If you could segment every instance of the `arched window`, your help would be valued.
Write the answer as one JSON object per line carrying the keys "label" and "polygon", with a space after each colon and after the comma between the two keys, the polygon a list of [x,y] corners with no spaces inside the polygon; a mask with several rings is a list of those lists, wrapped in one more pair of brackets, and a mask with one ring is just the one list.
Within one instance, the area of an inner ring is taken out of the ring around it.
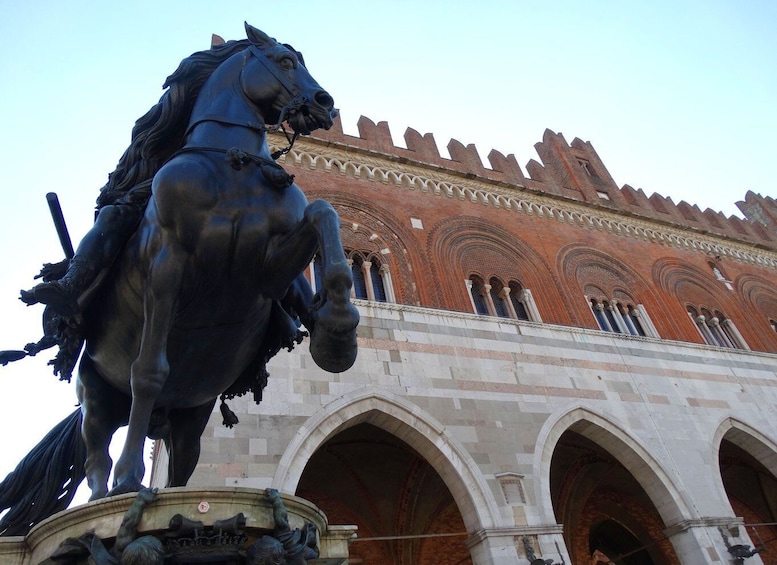
{"label": "arched window", "polygon": [[626,323],[630,333],[633,335],[646,336],[646,333],[641,321],[639,311],[631,304],[623,305],[619,303],[619,308],[624,320]]}
{"label": "arched window", "polygon": [[603,311],[612,332],[617,333],[624,333],[621,326],[620,322],[616,318],[615,307],[608,301],[603,301]]}
{"label": "arched window", "polygon": [[473,309],[477,314],[496,316],[504,318],[524,320],[538,322],[542,321],[530,291],[524,288],[516,280],[511,280],[506,286],[498,276],[491,277],[487,285],[479,275],[472,275],[465,280],[472,303]]}
{"label": "arched window", "polygon": [[476,313],[482,315],[489,315],[489,311],[487,306],[485,286],[481,278],[474,275],[469,278],[470,293]]}
{"label": "arched window", "polygon": [[600,330],[627,335],[659,338],[641,303],[637,305],[622,302],[618,299],[606,300],[598,298],[589,298],[589,303]]}
{"label": "arched window", "polygon": [[510,300],[517,319],[524,320],[530,320],[529,314],[528,314],[525,302],[528,299],[529,293],[525,292],[520,283],[513,281],[508,284],[510,291]]}
{"label": "arched window", "polygon": [[352,252],[348,255],[350,260],[354,286],[353,287],[354,297],[362,299],[368,299],[366,282],[363,269],[364,258],[357,252]]}
{"label": "arched window", "polygon": [[378,254],[368,254],[354,250],[345,252],[350,263],[354,282],[353,293],[354,297],[367,300],[385,302],[394,302],[394,296],[388,268]]}
{"label": "arched window", "polygon": [[370,268],[370,278],[374,294],[374,298],[376,301],[385,302],[387,301],[386,289],[381,271],[382,265],[374,258],[372,258]]}
{"label": "arched window", "polygon": [[504,299],[505,296],[504,285],[498,278],[492,278],[489,282],[491,287],[489,291],[496,315],[500,317],[507,318],[511,317],[506,303]]}
{"label": "arched window", "polygon": [[709,345],[728,348],[749,349],[749,348],[736,327],[721,311],[717,310],[713,312],[705,308],[697,308],[691,305],[687,305],[687,310],[691,318],[695,323],[705,343]]}
{"label": "arched window", "polygon": [[595,298],[591,298],[590,303],[593,313],[599,326],[601,330],[606,331],[613,331],[608,319],[604,311],[605,309],[604,304]]}

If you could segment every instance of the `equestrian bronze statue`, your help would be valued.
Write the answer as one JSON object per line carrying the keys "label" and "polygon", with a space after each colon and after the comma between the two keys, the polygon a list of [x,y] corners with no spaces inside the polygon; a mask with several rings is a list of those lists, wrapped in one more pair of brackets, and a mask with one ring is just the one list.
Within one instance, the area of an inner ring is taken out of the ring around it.
{"label": "equestrian bronze statue", "polygon": [[[247,40],[230,41],[186,58],[167,80],[161,101],[136,122],[130,145],[99,195],[97,220],[72,257],[62,263],[44,266],[41,284],[21,294],[25,303],[45,303],[44,338],[20,351],[0,351],[3,364],[52,346],[60,348],[52,364],[61,378],[69,379],[80,353],[76,388],[80,407],[52,431],[0,485],[0,509],[11,508],[0,522],[0,532],[15,536],[68,505],[79,482],[86,477],[93,499],[140,490],[144,474],[143,447],[145,438],[164,439],[170,457],[169,486],[185,486],[199,459],[200,438],[218,397],[228,426],[237,420],[222,401],[251,391],[258,403],[267,380],[266,362],[282,348],[292,348],[309,331],[311,356],[324,371],[343,372],[355,362],[358,312],[350,302],[352,275],[339,238],[339,218],[330,204],[321,200],[309,203],[291,176],[275,160],[268,147],[267,131],[289,125],[296,136],[331,126],[337,113],[332,97],[311,78],[299,53],[246,24]],[[112,489],[107,486],[112,465],[107,448],[115,430],[127,424],[126,442],[115,467]],[[303,272],[317,253],[323,267],[322,282],[315,295]]]}

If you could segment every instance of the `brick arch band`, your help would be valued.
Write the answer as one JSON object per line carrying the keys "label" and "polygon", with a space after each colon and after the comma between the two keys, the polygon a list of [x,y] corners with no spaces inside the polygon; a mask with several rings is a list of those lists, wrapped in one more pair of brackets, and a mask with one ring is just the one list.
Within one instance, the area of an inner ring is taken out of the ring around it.
{"label": "brick arch band", "polygon": [[700,306],[705,306],[711,309],[720,308],[730,311],[735,309],[732,299],[713,278],[711,274],[674,258],[664,258],[655,262],[652,272],[655,282],[666,292],[682,301],[692,302]]}
{"label": "brick arch band", "polygon": [[[521,239],[493,224],[478,218],[463,215],[445,219],[433,227],[430,233],[427,248],[438,293],[438,304],[446,304],[446,297],[462,311],[470,312],[469,297],[465,294],[464,279],[474,271],[486,280],[500,270],[506,278],[514,273],[514,279],[533,291],[536,304],[541,312],[552,311],[555,305],[563,300],[559,292],[559,281],[542,257]],[[481,259],[480,254],[490,257],[497,257],[498,265],[479,267],[473,257]],[[444,265],[453,273],[453,277],[444,277],[435,265]]]}
{"label": "brick arch band", "polygon": [[735,282],[737,288],[749,305],[755,309],[773,317],[777,317],[777,287],[769,281],[763,278],[752,275],[744,275],[737,278]]}
{"label": "brick arch band", "polygon": [[570,244],[561,248],[557,255],[557,270],[562,274],[567,296],[581,298],[574,303],[578,306],[576,312],[579,317],[575,322],[580,325],[585,325],[585,321],[591,317],[583,300],[583,295],[594,290],[604,293],[609,298],[628,299],[647,304],[649,308],[658,303],[651,288],[637,273],[624,263],[601,251],[579,244]]}
{"label": "brick arch band", "polygon": [[[422,302],[418,289],[416,269],[425,264],[414,244],[415,239],[412,231],[389,210],[369,202],[340,193],[320,191],[309,191],[309,199],[322,198],[330,202],[341,217],[341,231],[348,234],[348,223],[355,222],[377,235],[390,251],[391,257],[386,259],[392,268],[395,295],[398,303],[418,305]],[[344,235],[344,245],[349,244],[348,235]],[[352,243],[358,243],[357,236]]]}

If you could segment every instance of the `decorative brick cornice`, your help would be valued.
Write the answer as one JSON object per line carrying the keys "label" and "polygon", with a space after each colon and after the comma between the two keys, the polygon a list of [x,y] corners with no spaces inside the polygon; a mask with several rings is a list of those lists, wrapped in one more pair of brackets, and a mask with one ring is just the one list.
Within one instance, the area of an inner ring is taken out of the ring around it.
{"label": "decorative brick cornice", "polygon": [[[293,149],[278,161],[283,163],[353,178],[395,186],[425,195],[458,199],[476,204],[498,208],[605,232],[618,236],[631,237],[676,248],[690,250],[769,268],[777,269],[777,253],[743,242],[690,229],[685,230],[671,224],[647,220],[622,213],[614,213],[594,204],[586,204],[556,196],[552,197],[520,184],[507,184],[449,170],[436,165],[427,165],[402,158],[394,158],[377,152],[351,148],[335,143],[305,138],[299,140]],[[271,138],[279,147],[282,143],[281,137]]]}

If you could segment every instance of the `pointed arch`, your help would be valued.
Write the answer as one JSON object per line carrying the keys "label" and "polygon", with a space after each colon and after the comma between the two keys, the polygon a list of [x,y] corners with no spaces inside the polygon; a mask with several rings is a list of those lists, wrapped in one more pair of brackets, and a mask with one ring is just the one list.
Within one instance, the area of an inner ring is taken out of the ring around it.
{"label": "pointed arch", "polygon": [[[747,424],[738,419],[731,417],[727,417],[718,425],[712,440],[712,460],[717,462],[722,440],[727,439],[751,455],[773,475],[777,478],[777,441],[758,431],[756,427]],[[717,477],[720,487],[723,487],[722,479],[718,472]]]}
{"label": "pointed arch", "polygon": [[535,497],[542,520],[547,523],[557,523],[551,498],[550,481],[551,460],[561,435],[569,429],[591,440],[606,450],[619,461],[644,489],[667,527],[692,517],[690,507],[681,490],[677,488],[669,474],[644,445],[625,431],[626,427],[619,424],[611,417],[581,405],[576,405],[547,420],[538,437],[535,450],[533,466]]}
{"label": "pointed arch", "polygon": [[412,447],[427,460],[445,482],[459,508],[467,530],[472,533],[484,529],[492,528],[499,523],[499,515],[496,502],[476,464],[464,447],[457,441],[439,421],[402,397],[385,392],[375,387],[365,387],[336,399],[316,412],[300,427],[281,458],[272,486],[283,492],[291,493],[295,491],[307,463],[318,448],[338,433],[359,423],[369,423],[394,435]]}

